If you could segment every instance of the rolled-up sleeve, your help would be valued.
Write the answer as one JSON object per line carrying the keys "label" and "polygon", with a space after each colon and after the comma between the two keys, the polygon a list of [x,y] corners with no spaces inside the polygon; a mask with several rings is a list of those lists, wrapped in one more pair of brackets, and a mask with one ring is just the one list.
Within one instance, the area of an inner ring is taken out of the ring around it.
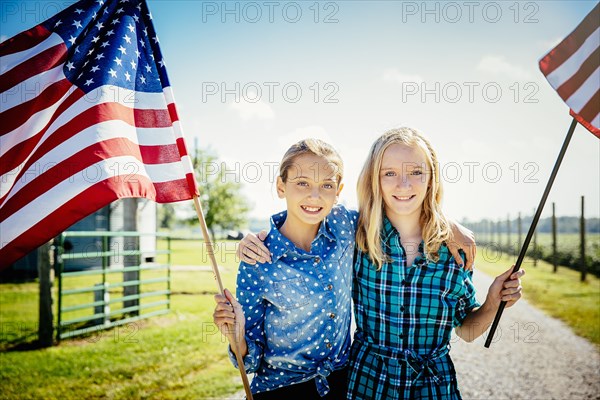
{"label": "rolled-up sleeve", "polygon": [[476,291],[472,279],[473,271],[463,270],[462,274],[464,275],[462,293],[458,300],[453,321],[453,327],[461,326],[464,320],[473,309],[481,306],[476,297]]}

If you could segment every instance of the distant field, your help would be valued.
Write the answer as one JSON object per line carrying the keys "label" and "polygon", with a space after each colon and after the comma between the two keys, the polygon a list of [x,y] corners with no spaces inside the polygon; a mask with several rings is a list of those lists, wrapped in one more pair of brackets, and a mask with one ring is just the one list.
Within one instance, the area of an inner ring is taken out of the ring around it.
{"label": "distant field", "polygon": [[[19,399],[28,398],[73,400],[92,398],[123,399],[175,399],[180,398],[199,399],[222,398],[242,388],[236,379],[239,375],[228,360],[225,340],[212,323],[213,297],[217,289],[211,270],[172,271],[172,313],[125,325],[80,338],[65,340],[58,346],[47,349],[31,350],[28,346],[37,336],[38,282],[0,284],[0,382],[0,399]],[[207,264],[198,253],[201,245],[196,241],[178,241],[173,243],[174,264],[183,265]],[[232,253],[222,257],[218,252],[217,257],[222,268],[222,278],[225,286],[234,289],[238,263]],[[77,282],[73,281],[68,285],[86,285],[94,281],[82,277]]]}
{"label": "distant field", "polygon": [[[578,233],[565,233],[557,235],[557,251],[574,252],[579,252],[580,241],[580,237]],[[586,254],[590,255],[597,254],[600,258],[600,233],[586,233]],[[504,247],[508,242],[508,238],[505,234],[500,236],[500,240],[497,235],[491,235],[484,233],[476,233],[477,240],[494,243],[498,243]],[[552,243],[552,233],[537,233],[537,245],[546,248],[551,249]],[[511,234],[510,239],[511,237],[510,243],[514,243],[515,247],[518,245],[518,234]],[[521,241],[524,241],[526,232],[523,232]],[[532,240],[530,247],[533,245],[533,238]]]}

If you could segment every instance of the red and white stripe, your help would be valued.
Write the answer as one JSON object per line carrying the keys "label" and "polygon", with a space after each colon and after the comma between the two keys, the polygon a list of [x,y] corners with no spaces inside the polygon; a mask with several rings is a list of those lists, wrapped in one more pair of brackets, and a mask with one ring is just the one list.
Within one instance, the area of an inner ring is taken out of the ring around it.
{"label": "red and white stripe", "polygon": [[63,73],[67,49],[60,36],[38,26],[0,44],[0,90],[2,98],[0,133],[0,266],[5,267],[84,217],[117,199],[127,197],[145,197],[162,203],[191,199],[197,192],[190,158],[187,153],[171,90],[166,87],[163,93],[136,92],[113,86],[101,86],[87,94],[69,82]]}
{"label": "red and white stripe", "polygon": [[540,60],[540,69],[551,85],[571,109],[571,114],[595,135],[600,137],[600,2],[585,18],[570,35],[565,38],[561,43]]}

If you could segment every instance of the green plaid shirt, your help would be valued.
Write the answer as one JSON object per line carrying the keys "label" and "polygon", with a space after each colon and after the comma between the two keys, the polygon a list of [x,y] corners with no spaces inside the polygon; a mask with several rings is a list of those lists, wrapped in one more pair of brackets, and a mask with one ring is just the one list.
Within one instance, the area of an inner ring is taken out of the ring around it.
{"label": "green plaid shirt", "polygon": [[398,233],[386,216],[382,232],[382,244],[390,260],[378,272],[366,253],[357,252],[354,266],[353,296],[357,329],[352,347],[348,394],[348,399],[461,399],[457,385],[455,369],[448,353],[453,328],[460,325],[472,309],[479,306],[472,281],[472,273],[458,266],[445,245],[440,248],[438,262],[427,261],[423,255],[423,243],[419,245],[420,254],[411,266],[407,266],[405,252]]}

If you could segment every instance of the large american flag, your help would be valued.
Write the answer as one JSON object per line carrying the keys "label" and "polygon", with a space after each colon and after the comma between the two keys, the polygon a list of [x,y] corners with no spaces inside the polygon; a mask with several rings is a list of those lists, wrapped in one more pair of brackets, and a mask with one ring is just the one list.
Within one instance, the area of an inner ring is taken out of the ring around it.
{"label": "large american flag", "polygon": [[163,203],[190,199],[198,193],[190,159],[187,153],[162,55],[150,12],[144,1],[82,0],[43,23],[0,44],[0,90],[1,94],[0,131],[0,267],[5,267],[81,219],[118,198],[143,197]]}
{"label": "large american flag", "polygon": [[576,28],[572,33],[540,60],[539,65],[541,70],[551,85],[571,109],[571,115],[595,135],[600,137],[600,2],[595,7]]}

